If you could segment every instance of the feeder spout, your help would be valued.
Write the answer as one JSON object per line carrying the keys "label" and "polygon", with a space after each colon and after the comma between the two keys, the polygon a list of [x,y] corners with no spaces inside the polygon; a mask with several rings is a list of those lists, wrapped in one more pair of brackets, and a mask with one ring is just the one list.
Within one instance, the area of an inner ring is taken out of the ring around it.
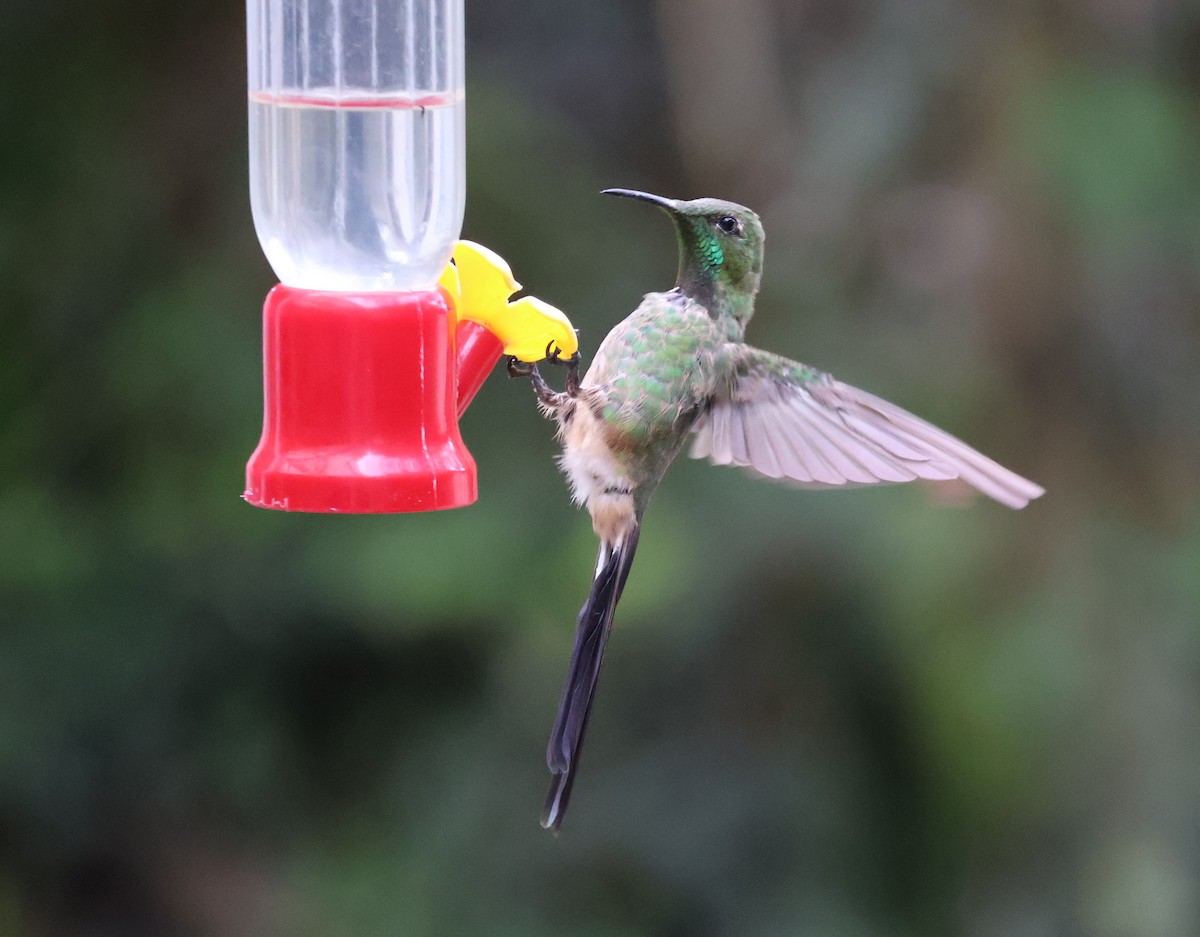
{"label": "feeder spout", "polygon": [[457,415],[462,416],[503,353],[504,345],[495,334],[476,322],[464,319],[458,322],[455,332],[457,355],[457,395],[456,399]]}
{"label": "feeder spout", "polygon": [[510,297],[521,289],[508,264],[497,254],[484,246],[468,241],[458,241],[451,262],[439,280],[439,286],[448,294],[455,310],[458,377],[457,386],[457,409],[460,417],[502,354],[535,363],[554,351],[566,358],[578,351],[577,335],[568,318],[558,309],[531,295],[510,302]]}

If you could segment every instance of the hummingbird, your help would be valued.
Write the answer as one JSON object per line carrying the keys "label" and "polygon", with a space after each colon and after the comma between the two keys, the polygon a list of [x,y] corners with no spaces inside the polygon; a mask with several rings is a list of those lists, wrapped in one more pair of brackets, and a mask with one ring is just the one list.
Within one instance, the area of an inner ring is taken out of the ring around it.
{"label": "hummingbird", "polygon": [[563,360],[549,348],[548,360],[567,367],[564,392],[553,391],[535,366],[509,359],[509,375],[530,378],[543,413],[557,422],[562,451],[559,461],[576,503],[587,508],[600,545],[590,592],[579,614],[567,676],[545,755],[552,778],[541,821],[544,828],[558,831],[568,805],[614,614],[630,571],[647,505],[667,470],[690,440],[690,455],[804,488],[834,488],[957,478],[1009,508],[1018,509],[1044,493],[1043,488],[1005,468],[948,433],[889,402],[837,380],[825,372],[744,343],[744,331],[753,314],[762,271],[764,232],[758,215],[744,206],[710,197],[683,201],[618,187],[602,193],[646,202],[665,211],[674,223],[679,249],[678,276],[672,290],[648,293],[634,311],[606,335],[583,379],[579,379],[579,353]]}

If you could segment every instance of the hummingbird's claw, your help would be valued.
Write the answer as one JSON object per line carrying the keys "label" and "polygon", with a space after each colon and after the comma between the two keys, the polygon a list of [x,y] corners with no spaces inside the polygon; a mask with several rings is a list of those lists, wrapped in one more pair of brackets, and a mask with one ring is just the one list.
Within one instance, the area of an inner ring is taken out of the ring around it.
{"label": "hummingbird's claw", "polygon": [[525,362],[514,356],[510,356],[507,361],[506,368],[508,374],[510,378],[526,378],[531,376],[535,369],[535,365]]}

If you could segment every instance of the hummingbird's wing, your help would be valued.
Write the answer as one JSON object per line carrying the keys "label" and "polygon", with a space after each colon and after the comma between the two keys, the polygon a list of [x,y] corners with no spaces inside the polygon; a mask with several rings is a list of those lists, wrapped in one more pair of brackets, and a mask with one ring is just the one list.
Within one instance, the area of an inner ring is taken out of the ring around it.
{"label": "hummingbird's wing", "polygon": [[730,347],[735,359],[734,379],[716,393],[694,427],[693,457],[707,457],[712,463],[744,467],[763,476],[789,481],[802,487],[819,488],[906,482],[920,478],[932,480],[961,479],[990,497],[1012,508],[1021,508],[1045,492],[1040,486],[1010,471],[949,434],[893,404],[791,360],[742,344]]}

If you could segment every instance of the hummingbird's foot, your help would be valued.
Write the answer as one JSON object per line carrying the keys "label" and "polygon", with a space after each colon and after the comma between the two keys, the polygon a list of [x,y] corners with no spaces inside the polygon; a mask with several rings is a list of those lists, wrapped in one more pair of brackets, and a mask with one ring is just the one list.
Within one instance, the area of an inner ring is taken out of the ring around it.
{"label": "hummingbird's foot", "polygon": [[565,394],[571,398],[578,396],[581,384],[580,383],[579,369],[581,357],[579,351],[575,351],[570,357],[563,359],[559,348],[552,342],[547,347],[547,360],[556,365],[564,365],[567,369],[567,376],[565,386]]}
{"label": "hummingbird's foot", "polygon": [[510,377],[526,377],[530,378],[533,389],[540,403],[551,409],[557,409],[565,399],[565,395],[555,392],[546,382],[540,373],[536,363],[526,363],[512,356],[507,363],[507,369]]}
{"label": "hummingbird's foot", "polygon": [[506,367],[509,378],[529,378],[538,401],[550,411],[557,411],[578,394],[580,388],[579,369],[580,354],[577,352],[564,360],[552,341],[546,348],[546,359],[552,363],[565,366],[568,370],[565,393],[556,392],[547,384],[540,372],[536,363],[525,362],[513,356],[509,356]]}

